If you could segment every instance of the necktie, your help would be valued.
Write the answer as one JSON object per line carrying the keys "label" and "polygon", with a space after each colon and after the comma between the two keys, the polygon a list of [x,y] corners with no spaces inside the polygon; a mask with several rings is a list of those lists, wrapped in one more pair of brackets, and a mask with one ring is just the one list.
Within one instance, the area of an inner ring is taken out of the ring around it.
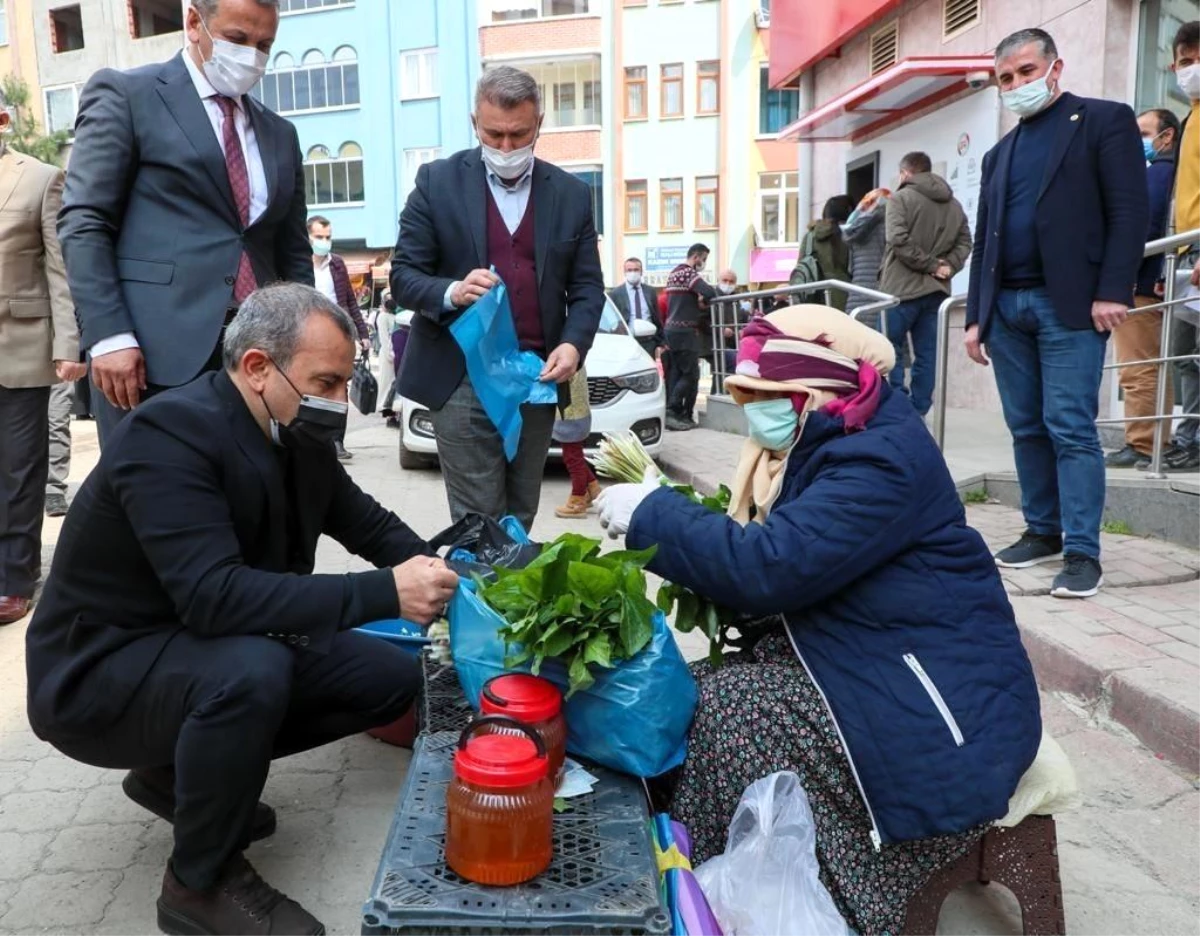
{"label": "necktie", "polygon": [[[222,133],[227,171],[236,206],[243,229],[249,225],[250,197],[249,175],[236,124],[237,103],[227,96],[217,95],[216,100],[223,114]],[[258,287],[248,255],[243,249],[239,263],[233,293],[234,301],[239,304]]]}
{"label": "necktie", "polygon": [[635,287],[634,290],[635,306],[634,319],[635,321],[643,319],[643,313],[640,287]]}

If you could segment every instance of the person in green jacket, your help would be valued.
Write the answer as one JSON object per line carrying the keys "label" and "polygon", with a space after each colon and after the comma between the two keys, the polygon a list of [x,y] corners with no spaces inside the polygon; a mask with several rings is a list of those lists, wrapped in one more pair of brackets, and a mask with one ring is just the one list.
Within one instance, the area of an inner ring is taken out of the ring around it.
{"label": "person in green jacket", "polygon": [[[793,285],[833,279],[850,282],[850,249],[842,237],[841,226],[846,223],[855,206],[853,201],[847,194],[831,197],[825,204],[821,219],[811,224],[801,246],[800,254],[790,281]],[[848,294],[839,290],[830,290],[824,303],[845,312]],[[807,301],[821,301],[810,297]]]}

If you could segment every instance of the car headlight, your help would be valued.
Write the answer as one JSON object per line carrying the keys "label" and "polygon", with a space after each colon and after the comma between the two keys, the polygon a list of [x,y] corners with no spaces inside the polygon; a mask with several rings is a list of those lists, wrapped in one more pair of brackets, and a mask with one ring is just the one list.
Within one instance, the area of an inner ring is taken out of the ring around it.
{"label": "car headlight", "polygon": [[623,389],[627,389],[640,394],[653,393],[658,389],[660,379],[657,370],[648,370],[611,378],[614,384]]}

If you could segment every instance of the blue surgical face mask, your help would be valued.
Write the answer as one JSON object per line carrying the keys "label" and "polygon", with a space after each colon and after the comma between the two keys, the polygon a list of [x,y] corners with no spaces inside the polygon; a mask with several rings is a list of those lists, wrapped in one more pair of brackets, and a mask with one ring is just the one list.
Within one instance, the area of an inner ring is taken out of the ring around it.
{"label": "blue surgical face mask", "polygon": [[1017,88],[1001,93],[1002,104],[1018,116],[1022,118],[1033,116],[1043,110],[1053,100],[1054,92],[1050,84],[1050,74],[1058,60],[1056,59],[1050,66],[1046,74]]}
{"label": "blue surgical face mask", "polygon": [[1150,161],[1155,157],[1156,153],[1154,146],[1153,140],[1149,138],[1142,138],[1145,160]]}
{"label": "blue surgical face mask", "polygon": [[749,437],[763,448],[774,451],[781,451],[789,449],[795,440],[799,422],[799,418],[790,398],[781,398],[749,403],[743,407],[749,428]]}

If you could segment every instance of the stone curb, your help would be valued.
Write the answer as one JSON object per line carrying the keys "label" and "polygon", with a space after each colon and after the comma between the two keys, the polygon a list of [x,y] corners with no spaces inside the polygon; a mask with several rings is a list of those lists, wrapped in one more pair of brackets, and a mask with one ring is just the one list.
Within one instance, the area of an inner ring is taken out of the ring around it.
{"label": "stone curb", "polygon": [[[1038,628],[1036,618],[1024,624],[1018,614],[1018,623],[1040,687],[1046,690],[1067,692],[1097,707],[1106,715],[1124,726],[1149,748],[1192,773],[1200,773],[1200,714],[1155,689],[1160,676],[1142,661],[1131,659],[1124,664],[1098,665],[1055,636],[1053,630]],[[705,493],[713,493],[719,482],[705,472],[691,468],[667,449],[658,456],[658,462],[672,479],[688,484]],[[1139,582],[1134,586],[1140,589],[1195,580],[1196,572],[1187,572]],[[1012,586],[1005,582],[1017,612],[1020,599],[1049,594],[1049,588]],[[1185,662],[1161,660],[1155,666],[1177,664],[1187,667]]]}

